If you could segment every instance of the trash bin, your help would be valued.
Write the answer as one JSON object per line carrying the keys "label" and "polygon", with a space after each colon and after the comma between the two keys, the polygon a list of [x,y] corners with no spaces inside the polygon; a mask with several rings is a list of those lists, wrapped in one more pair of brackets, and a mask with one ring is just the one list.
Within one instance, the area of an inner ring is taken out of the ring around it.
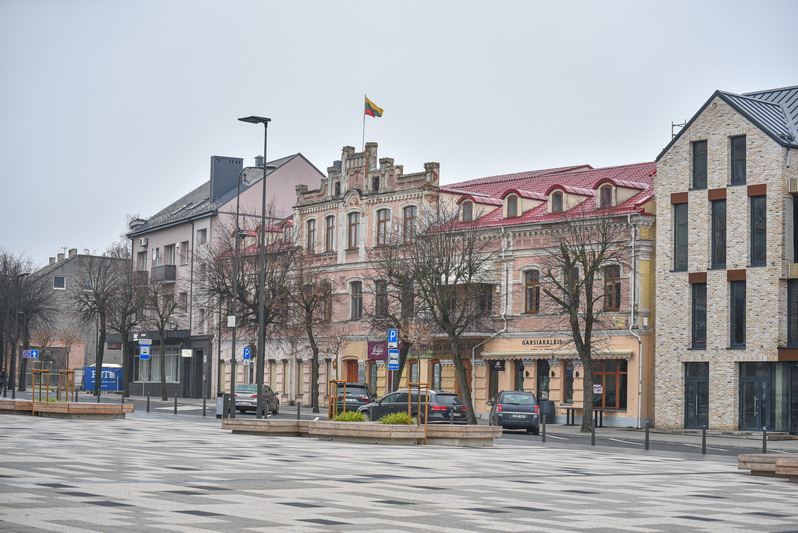
{"label": "trash bin", "polygon": [[555,415],[555,402],[548,400],[541,400],[539,403],[541,416],[546,416],[546,423],[554,423]]}
{"label": "trash bin", "polygon": [[225,417],[224,408],[224,400],[225,400],[224,396],[217,396],[216,401],[216,418],[223,418]]}

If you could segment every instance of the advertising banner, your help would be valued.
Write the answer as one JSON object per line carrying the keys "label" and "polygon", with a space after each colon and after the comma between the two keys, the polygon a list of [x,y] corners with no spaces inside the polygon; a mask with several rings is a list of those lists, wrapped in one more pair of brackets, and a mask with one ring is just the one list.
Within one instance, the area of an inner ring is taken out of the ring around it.
{"label": "advertising banner", "polygon": [[[123,388],[123,370],[119,365],[109,366],[104,365],[102,369],[100,381],[100,390],[105,391],[121,391]],[[83,389],[87,391],[93,391],[95,387],[95,369],[92,365],[84,369]]]}

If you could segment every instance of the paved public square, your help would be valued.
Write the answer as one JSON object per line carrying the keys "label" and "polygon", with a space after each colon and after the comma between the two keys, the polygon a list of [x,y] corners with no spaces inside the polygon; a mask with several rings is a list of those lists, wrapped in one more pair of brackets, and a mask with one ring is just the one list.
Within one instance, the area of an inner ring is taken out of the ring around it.
{"label": "paved public square", "polygon": [[406,447],[323,442],[310,438],[235,435],[221,430],[219,420],[140,415],[111,421],[69,420],[0,415],[0,531],[206,531],[541,531],[564,530],[595,531],[798,531],[798,484],[739,472],[735,458],[601,448],[561,448],[556,442],[516,445],[512,439],[501,439],[494,448]]}

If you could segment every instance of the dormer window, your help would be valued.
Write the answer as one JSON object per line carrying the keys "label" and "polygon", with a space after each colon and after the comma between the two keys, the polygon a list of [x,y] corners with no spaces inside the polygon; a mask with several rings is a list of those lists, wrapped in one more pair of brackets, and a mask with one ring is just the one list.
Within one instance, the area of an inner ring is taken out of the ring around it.
{"label": "dormer window", "polygon": [[606,208],[612,207],[612,187],[608,185],[600,188],[600,203],[599,207],[603,209]]}
{"label": "dormer window", "polygon": [[556,192],[552,194],[551,203],[551,209],[552,213],[559,213],[563,212],[563,194],[560,192]]}
{"label": "dormer window", "polygon": [[507,218],[512,218],[518,216],[518,197],[513,195],[507,197]]}
{"label": "dormer window", "polygon": [[464,202],[462,205],[462,221],[473,221],[473,202]]}

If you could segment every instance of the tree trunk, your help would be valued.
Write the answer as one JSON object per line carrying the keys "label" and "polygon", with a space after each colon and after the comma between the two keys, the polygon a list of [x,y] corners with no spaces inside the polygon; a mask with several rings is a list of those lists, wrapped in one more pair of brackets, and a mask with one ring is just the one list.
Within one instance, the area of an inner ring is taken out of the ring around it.
{"label": "tree trunk", "polygon": [[[26,391],[26,381],[25,377],[27,373],[27,358],[19,358],[19,377],[17,390],[22,392]],[[23,344],[22,349],[26,350],[30,349],[30,335],[27,320],[25,320],[23,328],[23,339],[22,337]],[[17,352],[14,356],[18,356]]]}
{"label": "tree trunk", "polygon": [[128,340],[128,333],[126,332],[122,334],[123,364],[123,391],[122,393],[123,397],[130,397],[130,375],[131,370],[130,359],[130,352],[131,346]]}
{"label": "tree trunk", "polygon": [[471,395],[470,384],[467,379],[465,366],[464,366],[460,357],[459,344],[456,338],[450,337],[450,346],[452,353],[453,362],[455,367],[460,388],[460,395],[467,407],[468,424],[477,425],[476,413],[475,415],[473,400]]}
{"label": "tree trunk", "polygon": [[100,314],[99,331],[99,335],[95,364],[95,390],[94,394],[99,397],[101,389],[101,381],[104,356],[104,349],[106,333],[105,324],[105,317]]}
{"label": "tree trunk", "polygon": [[306,331],[311,349],[312,353],[311,368],[311,405],[313,413],[320,413],[318,396],[319,394],[319,348],[315,340],[313,332],[312,324],[310,320],[306,320]]}
{"label": "tree trunk", "polygon": [[[407,358],[410,350],[413,344],[403,341],[402,343],[402,347],[399,354],[399,369],[393,372],[392,381],[392,387],[391,391],[387,391],[387,393],[394,391],[399,389],[402,374],[406,365]],[[408,378],[408,382],[410,381]]]}
{"label": "tree trunk", "polygon": [[161,360],[161,366],[160,370],[162,401],[168,401],[166,378],[165,343],[165,339],[164,330],[160,329],[159,332],[159,339],[160,345],[159,349]]}
{"label": "tree trunk", "polygon": [[593,417],[593,373],[592,358],[589,356],[581,357],[583,368],[583,417],[580,431],[583,433],[592,433]]}

